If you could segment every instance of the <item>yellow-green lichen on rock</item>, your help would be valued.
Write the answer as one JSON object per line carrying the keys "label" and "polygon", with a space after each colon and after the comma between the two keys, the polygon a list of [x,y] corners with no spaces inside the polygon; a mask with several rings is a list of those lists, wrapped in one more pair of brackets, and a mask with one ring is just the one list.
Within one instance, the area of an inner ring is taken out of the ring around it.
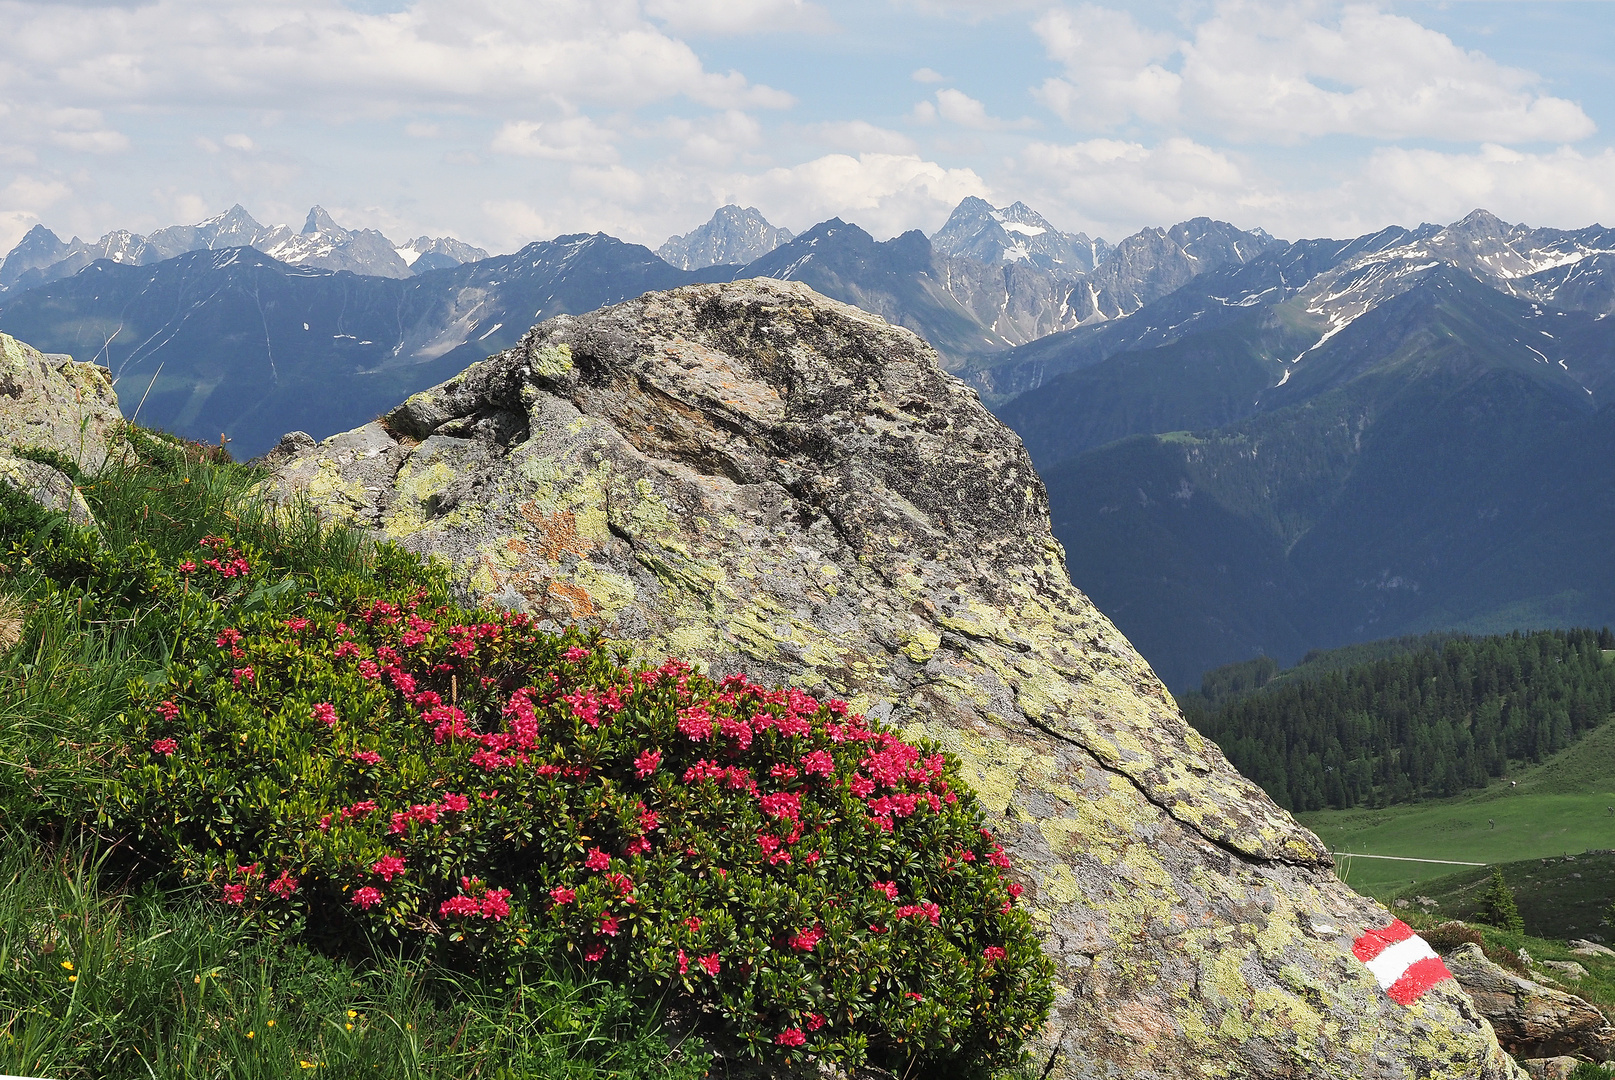
{"label": "yellow-green lichen on rock", "polygon": [[74,362],[70,357],[46,354],[8,335],[0,332],[0,450],[23,447],[53,450],[72,458],[85,472],[93,472],[107,459],[108,439],[122,420],[110,373],[98,365]]}
{"label": "yellow-green lichen on rock", "polygon": [[400,535],[406,548],[449,559],[467,596],[523,609],[550,623],[593,625],[649,660],[675,654],[719,674],[735,671],[846,698],[875,717],[934,740],[955,757],[1012,858],[1058,974],[1056,1008],[1038,1049],[1054,1077],[1511,1077],[1516,1074],[1465,996],[1446,982],[1406,1009],[1389,1000],[1350,951],[1351,936],[1391,920],[1383,908],[1341,886],[1319,841],[1232,770],[1216,747],[1189,730],[1149,665],[1070,582],[1049,526],[1045,492],[1021,445],[913,334],[791,283],[762,280],[689,287],[538,325],[516,346],[409,400],[378,423],[297,449],[276,463],[278,484],[339,505],[359,497],[356,519]]}

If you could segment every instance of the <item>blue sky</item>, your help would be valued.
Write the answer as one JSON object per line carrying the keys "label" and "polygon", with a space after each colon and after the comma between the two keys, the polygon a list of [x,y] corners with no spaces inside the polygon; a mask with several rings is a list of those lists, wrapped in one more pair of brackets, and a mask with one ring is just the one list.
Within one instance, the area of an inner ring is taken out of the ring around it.
{"label": "blue sky", "polygon": [[1127,4],[925,0],[0,0],[0,251],[36,222],[86,237],[199,220],[240,201],[262,221],[300,223],[310,204],[324,204],[342,224],[380,228],[396,239],[449,233],[498,251],[570,231],[601,230],[653,246],[702,222],[719,203],[736,200],[795,230],[836,214],[884,238],[913,227],[933,231],[965,194],[1027,203],[1063,228],[1111,238],[1204,213],[1283,236],[1352,235],[1387,225],[1452,220],[1481,205],[1510,220],[1565,227],[1615,221],[1615,6],[1604,2],[1266,3],[1255,0]]}

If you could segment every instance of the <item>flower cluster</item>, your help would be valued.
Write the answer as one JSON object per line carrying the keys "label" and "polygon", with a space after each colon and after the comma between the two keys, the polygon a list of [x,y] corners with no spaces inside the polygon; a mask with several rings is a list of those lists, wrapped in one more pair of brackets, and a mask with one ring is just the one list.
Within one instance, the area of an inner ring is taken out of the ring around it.
{"label": "flower cluster", "polygon": [[[1005,853],[946,755],[881,729],[848,704],[731,675],[716,682],[679,661],[635,667],[595,637],[542,634],[524,614],[454,608],[442,589],[400,572],[395,587],[351,578],[285,592],[247,612],[220,601],[194,669],[175,668],[144,704],[142,742],[119,802],[148,842],[217,885],[219,901],[264,919],[339,918],[353,935],[389,935],[439,947],[518,956],[541,927],[603,975],[652,992],[682,996],[709,1027],[760,1057],[808,1055],[843,1064],[906,1062],[917,1053],[1009,1062],[1047,1012],[1050,980]],[[222,577],[253,577],[255,560],[223,538],[209,538],[203,568]]]}

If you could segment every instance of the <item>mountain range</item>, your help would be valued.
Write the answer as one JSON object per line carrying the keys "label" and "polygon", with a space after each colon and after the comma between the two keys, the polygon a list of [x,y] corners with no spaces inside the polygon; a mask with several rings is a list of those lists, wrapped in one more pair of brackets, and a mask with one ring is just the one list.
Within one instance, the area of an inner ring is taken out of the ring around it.
{"label": "mountain range", "polygon": [[321,206],[311,208],[300,233],[285,225],[263,226],[238,204],[226,212],[193,225],[167,227],[143,236],[124,230],[111,231],[92,244],[75,237],[65,243],[44,225],[35,225],[0,263],[0,293],[23,290],[71,276],[100,259],[136,267],[161,262],[192,251],[251,247],[287,265],[349,271],[358,274],[397,278],[487,258],[488,252],[452,238],[422,236],[398,245],[376,230],[349,230],[339,226]]}
{"label": "mountain range", "polygon": [[144,421],[212,442],[223,432],[242,457],[263,452],[291,428],[321,436],[361,424],[391,403],[515,342],[533,322],[684,284],[761,277],[795,280],[919,333],[1023,439],[1040,469],[1072,574],[1175,688],[1195,685],[1203,669],[1264,654],[1288,663],[1309,649],[1435,629],[1477,632],[1615,622],[1615,574],[1597,557],[1615,535],[1615,352],[1615,229],[1529,229],[1478,211],[1453,224],[1394,227],[1356,238],[1289,241],[1204,218],[1141,231],[1116,243],[1063,232],[1020,202],[1001,208],[971,197],[930,238],[915,230],[881,242],[856,225],[833,218],[792,236],[749,208],[730,207],[656,251],[599,234],[571,234],[492,258],[448,238],[394,245],[379,233],[342,230],[316,207],[301,232],[260,226],[239,208],[197,225],[65,244],[38,227],[0,263],[0,327],[47,350],[105,363],[118,376],[124,404]]}
{"label": "mountain range", "polygon": [[1059,234],[1020,204],[1001,210],[973,198],[962,203],[939,234],[942,250],[916,230],[881,243],[857,226],[832,218],[796,236],[770,225],[755,211],[725,206],[701,229],[669,241],[691,265],[763,251],[751,260],[678,268],[644,247],[599,234],[572,234],[493,258],[452,240],[423,238],[397,247],[377,232],[343,230],[316,206],[301,233],[260,226],[240,207],[197,225],[160,230],[145,237],[113,232],[98,245],[66,244],[38,226],[0,263],[0,326],[45,348],[106,364],[140,406],[143,421],[210,441],[227,434],[239,454],[262,453],[290,428],[321,435],[366,421],[383,405],[512,343],[535,321],[562,312],[579,313],[647,291],[695,282],[760,277],[800,280],[826,295],[863,307],[928,338],[953,368],[991,396],[990,380],[975,379],[971,364],[1049,331],[1081,322],[1067,298],[1092,278],[1094,295],[1122,298],[1105,311],[1085,309],[1090,321],[1170,292],[1196,271],[1260,251],[1270,239],[1202,219],[1167,230],[1148,230],[1117,245]]}
{"label": "mountain range", "polygon": [[1615,325],[1609,261],[1615,234],[1599,226],[1572,232],[1509,225],[1480,210],[1451,226],[1388,230],[1351,241],[1304,241],[1272,247],[1253,260],[1206,274],[1124,319],[1051,336],[995,358],[1004,381],[1037,382],[997,412],[1022,435],[1044,478],[1072,575],[1175,687],[1192,686],[1206,668],[1264,653],[1289,663],[1311,648],[1438,629],[1493,632],[1533,626],[1601,625],[1615,620],[1615,575],[1598,556],[1615,534]]}

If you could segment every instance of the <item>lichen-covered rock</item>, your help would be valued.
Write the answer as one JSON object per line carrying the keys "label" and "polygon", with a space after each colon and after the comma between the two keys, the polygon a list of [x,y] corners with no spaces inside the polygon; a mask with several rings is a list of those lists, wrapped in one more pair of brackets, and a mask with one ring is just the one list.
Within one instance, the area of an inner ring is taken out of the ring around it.
{"label": "lichen-covered rock", "polygon": [[1554,1056],[1556,1057],[1526,1059],[1523,1064],[1531,1080],[1570,1080],[1581,1062],[1572,1056]]}
{"label": "lichen-covered rock", "polygon": [[520,344],[409,400],[381,421],[287,456],[276,482],[417,551],[450,559],[467,594],[566,622],[598,626],[651,659],[670,655],[839,695],[912,734],[930,737],[958,756],[1011,852],[1058,969],[1058,1001],[1043,1047],[1059,1077],[1506,1077],[1517,1073],[1468,999],[1448,980],[1407,1009],[1390,1001],[1350,951],[1353,937],[1391,916],[1337,882],[1324,849],[1183,723],[1169,694],[1134,649],[1070,582],[1049,527],[1045,491],[1021,445],[913,334],[791,282],[755,281],[681,289],[538,325]]}
{"label": "lichen-covered rock", "polygon": [[78,363],[67,357],[46,354],[0,332],[0,451],[16,446],[47,448],[70,456],[88,473],[100,468],[107,456],[107,436],[122,420],[108,369],[87,363]]}
{"label": "lichen-covered rock", "polygon": [[1608,1022],[1600,1010],[1584,999],[1511,973],[1487,958],[1476,944],[1464,944],[1444,958],[1449,969],[1492,1025],[1502,1045],[1519,1058],[1544,1058],[1578,1053],[1602,1061],[1608,1056],[1604,1048],[1612,1041]]}
{"label": "lichen-covered rock", "polygon": [[95,525],[95,519],[85,499],[71,478],[56,468],[31,460],[20,458],[0,449],[0,483],[27,496],[46,508],[67,514],[73,523],[81,525]]}

